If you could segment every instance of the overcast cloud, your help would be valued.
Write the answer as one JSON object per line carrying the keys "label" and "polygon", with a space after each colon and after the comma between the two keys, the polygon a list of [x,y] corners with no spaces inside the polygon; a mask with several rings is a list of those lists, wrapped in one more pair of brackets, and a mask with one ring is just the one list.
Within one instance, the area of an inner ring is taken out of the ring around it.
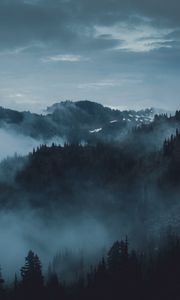
{"label": "overcast cloud", "polygon": [[54,102],[66,99],[76,100],[81,99],[87,99],[97,101],[107,105],[123,108],[137,108],[154,106],[169,109],[179,108],[179,101],[180,87],[179,83],[180,69],[180,2],[176,0],[153,0],[149,1],[143,0],[32,0],[0,0],[0,105],[21,110],[39,111]]}

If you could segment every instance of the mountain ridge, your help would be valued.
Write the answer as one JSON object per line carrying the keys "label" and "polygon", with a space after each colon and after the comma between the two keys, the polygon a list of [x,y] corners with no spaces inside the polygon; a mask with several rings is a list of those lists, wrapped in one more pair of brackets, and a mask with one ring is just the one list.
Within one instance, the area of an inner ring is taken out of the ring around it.
{"label": "mountain ridge", "polygon": [[128,122],[133,121],[134,125],[141,122],[149,122],[152,120],[154,113],[153,109],[149,109],[137,111],[130,110],[124,111],[116,110],[106,107],[99,103],[88,101],[78,101],[76,102],[66,101],[64,102],[56,103],[47,109],[47,115],[33,113],[26,111],[19,112],[19,111],[8,109],[0,107],[0,127],[7,127],[10,129],[14,129],[20,133],[36,138],[43,137],[44,139],[51,138],[54,136],[60,136],[71,140],[71,136],[75,135],[74,130],[75,129],[78,136],[78,131],[80,131],[80,135],[86,134],[92,130],[102,127],[110,123],[117,119],[121,121],[126,121]]}

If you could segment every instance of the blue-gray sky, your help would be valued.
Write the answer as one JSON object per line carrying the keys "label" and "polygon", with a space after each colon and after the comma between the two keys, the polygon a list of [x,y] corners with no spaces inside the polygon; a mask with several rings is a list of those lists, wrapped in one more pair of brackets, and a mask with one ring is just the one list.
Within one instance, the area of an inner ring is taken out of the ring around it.
{"label": "blue-gray sky", "polygon": [[87,99],[97,101],[105,105],[122,108],[141,108],[153,106],[172,110],[180,107],[180,4],[179,0],[74,0],[0,0],[0,105],[21,110],[27,110],[38,111],[55,102],[67,99],[78,100]]}

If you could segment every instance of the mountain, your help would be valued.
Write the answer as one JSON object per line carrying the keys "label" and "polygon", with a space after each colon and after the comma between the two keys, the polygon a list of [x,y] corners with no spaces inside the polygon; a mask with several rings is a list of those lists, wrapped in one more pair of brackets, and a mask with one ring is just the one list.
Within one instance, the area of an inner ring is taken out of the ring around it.
{"label": "mountain", "polygon": [[[28,240],[28,249],[41,249],[54,254],[59,246],[71,249],[91,248],[93,253],[98,253],[97,248],[101,249],[120,237],[128,235],[130,240],[137,246],[147,247],[150,255],[149,240],[153,241],[153,246],[156,250],[156,241],[167,227],[172,227],[175,232],[180,233],[180,206],[179,202],[180,182],[180,111],[176,111],[172,116],[165,113],[155,114],[155,110],[149,109],[136,112],[113,110],[96,103],[81,102],[64,102],[54,105],[46,115],[31,114],[30,112],[17,112],[12,110],[0,109],[0,123],[1,129],[12,131],[16,139],[16,133],[23,133],[23,139],[28,136],[35,138],[41,145],[34,147],[30,153],[24,156],[16,155],[0,161],[0,210],[2,218],[1,224],[3,240],[6,235],[8,243],[16,237],[25,247]],[[55,136],[62,137],[65,141],[62,146],[52,141],[49,146],[45,143]],[[65,261],[65,271],[73,266]],[[1,148],[5,142],[5,137],[1,142]],[[13,144],[7,146],[13,148]]]}
{"label": "mountain", "polygon": [[50,144],[52,141],[63,144],[64,142],[69,143],[97,144],[98,142],[113,143],[126,143],[129,147],[133,147],[135,152],[140,154],[144,152],[149,152],[153,150],[158,150],[162,147],[164,139],[175,133],[177,128],[180,129],[180,123],[177,111],[174,116],[166,113],[157,114],[157,110],[152,108],[137,111],[131,110],[122,111],[109,108],[95,102],[87,101],[79,101],[75,102],[69,101],[64,101],[53,105],[47,108],[46,114],[42,115],[26,112],[20,112],[0,107],[0,129],[8,130],[14,136],[17,134],[23,138],[25,136],[35,139],[31,144],[43,143]]}
{"label": "mountain", "polygon": [[115,130],[119,130],[142,124],[143,123],[150,123],[153,119],[155,112],[153,109],[149,109],[137,111],[122,111],[111,109],[95,102],[85,101],[72,102],[70,101],[57,103],[47,108],[46,115],[40,115],[27,112],[20,112],[0,107],[0,127],[3,128],[11,129],[17,132],[37,139],[41,138],[45,140],[50,139],[56,136],[62,137],[67,142],[75,142],[87,141],[91,134],[101,131],[101,129],[107,131],[107,133],[115,128]]}
{"label": "mountain", "polygon": [[132,122],[135,124],[140,124],[143,122],[148,123],[152,121],[155,114],[155,110],[151,108],[152,109],[139,110],[141,111],[127,110],[123,111],[112,109],[108,107],[104,107],[104,106],[98,103],[85,100],[86,101],[76,101],[78,102],[67,101],[53,104],[53,105],[47,108],[47,112],[53,114],[57,114],[62,116],[64,113],[64,117],[68,116],[68,113],[71,117],[78,115],[78,119],[77,121],[84,124],[84,123],[92,127],[95,127],[107,125],[108,123],[123,122],[121,121],[128,122]]}
{"label": "mountain", "polygon": [[[169,112],[158,109],[148,109],[136,111],[130,110],[122,111],[111,109],[95,102],[85,101],[72,102],[68,101],[64,102],[56,103],[47,109],[51,117],[59,126],[64,128],[64,137],[67,142],[87,142],[91,144],[95,144],[98,142],[111,142],[120,143],[125,142],[134,148],[134,151],[139,152],[157,150],[162,147],[164,139],[176,132],[176,128],[180,128],[180,124],[177,112],[173,116]],[[72,125],[74,126],[69,126],[69,120]]]}

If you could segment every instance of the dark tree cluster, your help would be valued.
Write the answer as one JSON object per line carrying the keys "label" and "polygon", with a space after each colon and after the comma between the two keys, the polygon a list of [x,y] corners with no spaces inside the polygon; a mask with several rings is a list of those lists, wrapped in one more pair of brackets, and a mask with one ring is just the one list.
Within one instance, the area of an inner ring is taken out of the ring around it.
{"label": "dark tree cluster", "polygon": [[[166,189],[168,180],[169,194],[173,183],[173,177],[179,183],[180,179],[177,175],[180,169],[180,144],[179,131],[177,130],[176,135],[165,141],[162,149],[148,154],[137,154],[136,149],[140,147],[138,138],[131,145],[131,141],[122,145],[117,144],[97,143],[96,145],[68,144],[61,146],[53,143],[51,146],[42,145],[35,150],[26,157],[15,157],[2,162],[0,168],[0,205],[6,201],[6,206],[8,203],[7,198],[12,203],[21,203],[21,199],[26,199],[34,206],[40,206],[45,208],[53,203],[58,206],[62,206],[70,203],[78,208],[79,204],[87,208],[89,201],[93,204],[89,197],[97,194],[97,189],[104,196],[93,196],[97,198],[95,202],[96,208],[101,204],[102,199],[104,208],[108,202],[105,195],[113,195],[116,203],[127,205],[127,209],[130,210],[131,203],[138,203],[144,200],[143,191],[148,182],[149,191],[152,187],[161,193]],[[163,195],[162,199],[170,196],[167,192]],[[110,200],[109,204],[113,203]]]}
{"label": "dark tree cluster", "polygon": [[180,178],[180,133],[178,129],[176,131],[176,135],[171,135],[171,137],[164,142],[163,151],[164,155],[168,160],[168,167],[165,174],[167,184],[173,184],[173,186],[179,186]]}
{"label": "dark tree cluster", "polygon": [[148,299],[155,299],[159,300],[164,299],[179,299],[180,295],[180,284],[179,280],[180,272],[180,241],[178,237],[170,234],[160,247],[149,247],[148,251],[144,252],[129,250],[127,239],[124,241],[116,241],[109,251],[106,260],[103,259],[99,264],[88,276],[89,280],[87,286],[86,295],[87,299],[122,299],[126,300],[133,299],[141,300]]}
{"label": "dark tree cluster", "polygon": [[176,153],[173,152],[177,151],[176,152],[180,150],[180,133],[178,129],[176,129],[176,134],[174,135],[170,135],[172,136],[168,139],[165,139],[163,147],[164,155],[169,156],[171,156]]}
{"label": "dark tree cluster", "polygon": [[120,299],[129,300],[133,299],[142,300],[178,300],[180,296],[180,238],[170,231],[161,241],[158,245],[149,245],[146,251],[138,251],[130,249],[127,238],[124,240],[114,242],[107,254],[95,267],[91,267],[89,272],[81,276],[69,285],[61,282],[59,274],[49,271],[47,276],[43,277],[41,263],[37,255],[30,250],[25,260],[25,264],[21,269],[21,280],[18,280],[16,274],[13,286],[5,285],[2,277],[0,274],[0,300],[42,299],[49,300],[102,299],[108,300],[115,299]]}
{"label": "dark tree cluster", "polygon": [[26,186],[26,188],[32,189],[41,189],[51,185],[57,185],[59,182],[64,189],[67,183],[69,188],[71,185],[71,180],[77,181],[82,180],[81,184],[85,181],[92,180],[101,186],[105,183],[111,185],[121,178],[122,178],[131,170],[135,167],[136,161],[134,157],[127,154],[125,150],[121,150],[116,146],[100,143],[95,146],[88,145],[84,146],[77,144],[65,144],[64,147],[53,144],[49,147],[43,145],[30,155],[28,164],[26,166],[17,176],[17,182]]}

